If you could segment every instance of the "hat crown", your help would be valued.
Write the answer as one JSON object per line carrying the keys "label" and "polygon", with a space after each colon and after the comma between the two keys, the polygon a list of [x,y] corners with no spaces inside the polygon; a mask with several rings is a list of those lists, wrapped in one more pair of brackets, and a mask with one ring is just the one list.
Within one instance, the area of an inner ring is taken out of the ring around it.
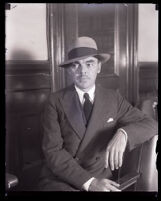
{"label": "hat crown", "polygon": [[102,64],[106,62],[110,59],[110,55],[106,53],[98,53],[98,49],[95,40],[90,37],[84,36],[80,37],[78,37],[73,43],[73,44],[68,50],[68,57],[67,61],[64,62],[59,65],[61,67],[69,67],[71,63],[87,57],[91,57],[91,56],[95,57],[100,60]]}
{"label": "hat crown", "polygon": [[92,48],[97,50],[97,45],[95,41],[96,40],[91,39],[93,38],[82,36],[84,37],[81,37],[77,38],[70,49],[70,51],[76,48],[84,47],[88,48]]}

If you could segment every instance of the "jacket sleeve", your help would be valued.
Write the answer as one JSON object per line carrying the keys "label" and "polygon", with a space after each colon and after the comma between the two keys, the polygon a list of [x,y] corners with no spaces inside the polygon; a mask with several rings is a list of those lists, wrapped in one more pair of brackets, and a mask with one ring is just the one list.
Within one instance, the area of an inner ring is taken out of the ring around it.
{"label": "jacket sleeve", "polygon": [[128,136],[128,146],[129,150],[130,150],[134,149],[137,145],[141,144],[153,137],[155,135],[157,135],[157,131],[158,125],[157,127],[157,122],[148,116],[143,113],[142,111],[137,108],[132,106],[129,102],[127,102],[125,98],[124,98],[118,93],[117,92],[117,96],[118,116],[118,121],[119,127],[125,130]]}
{"label": "jacket sleeve", "polygon": [[64,148],[63,143],[63,139],[61,135],[61,130],[59,122],[59,118],[58,109],[56,105],[56,98],[50,97],[48,102],[45,108],[44,114],[42,119],[43,129],[43,131],[44,129],[42,146],[46,161],[47,161],[47,165],[56,177],[60,178],[63,181],[74,186],[79,189],[82,189],[82,185],[88,180],[92,177],[86,170],[81,167],[78,163],[66,149]]}

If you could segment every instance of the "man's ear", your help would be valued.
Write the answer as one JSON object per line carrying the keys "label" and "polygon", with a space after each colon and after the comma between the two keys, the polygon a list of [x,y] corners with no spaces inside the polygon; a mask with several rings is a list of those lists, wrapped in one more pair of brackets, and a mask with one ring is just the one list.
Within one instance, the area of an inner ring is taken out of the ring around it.
{"label": "man's ear", "polygon": [[98,72],[96,73],[100,73],[101,71],[101,63],[102,62],[98,61]]}

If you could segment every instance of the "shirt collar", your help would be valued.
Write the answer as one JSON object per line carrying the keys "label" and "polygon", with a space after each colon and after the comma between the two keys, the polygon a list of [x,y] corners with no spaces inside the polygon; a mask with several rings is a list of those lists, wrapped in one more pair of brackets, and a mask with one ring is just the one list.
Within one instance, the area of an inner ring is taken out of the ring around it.
{"label": "shirt collar", "polygon": [[94,100],[95,94],[95,84],[89,91],[85,92],[79,88],[75,85],[75,88],[78,94],[81,104],[83,104],[84,100],[83,95],[84,97],[84,93],[88,93],[90,98],[90,100],[93,104]]}

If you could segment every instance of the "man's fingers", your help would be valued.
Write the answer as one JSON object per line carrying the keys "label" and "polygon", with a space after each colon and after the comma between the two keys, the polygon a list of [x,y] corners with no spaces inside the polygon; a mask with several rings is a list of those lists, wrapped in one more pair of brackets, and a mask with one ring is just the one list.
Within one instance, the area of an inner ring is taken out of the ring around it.
{"label": "man's fingers", "polygon": [[120,164],[118,164],[120,168],[122,166],[123,156],[123,152],[121,150],[118,154],[118,162]]}
{"label": "man's fingers", "polygon": [[91,183],[88,190],[91,191],[107,191],[105,192],[112,191],[120,191],[118,188],[119,186],[120,185],[115,182],[108,179],[97,179],[95,178]]}
{"label": "man's fingers", "polygon": [[118,162],[119,158],[118,160],[119,155],[118,151],[115,150],[114,155],[114,168],[117,169],[118,169],[119,165],[119,160]]}
{"label": "man's fingers", "polygon": [[114,170],[114,149],[112,148],[109,154],[109,161],[111,169],[112,170]]}
{"label": "man's fingers", "polygon": [[110,186],[110,190],[113,191],[120,191],[118,192],[122,191],[114,186]]}
{"label": "man's fingers", "polygon": [[111,191],[121,191],[121,190],[114,186],[109,184],[106,185],[107,189],[109,189]]}
{"label": "man's fingers", "polygon": [[106,188],[102,191],[105,192],[110,192],[110,190]]}
{"label": "man's fingers", "polygon": [[114,186],[119,187],[121,185],[119,184],[114,181],[110,180],[110,184]]}
{"label": "man's fingers", "polygon": [[111,170],[117,169],[122,166],[123,158],[123,153],[124,152],[120,151],[119,152],[113,149],[111,149],[109,153],[109,151],[106,152],[105,159],[105,168],[109,168],[108,167],[110,163],[110,166]]}
{"label": "man's fingers", "polygon": [[105,158],[105,168],[108,168],[109,164],[109,151],[106,151]]}
{"label": "man's fingers", "polygon": [[104,180],[106,188],[110,190],[111,191],[119,191],[121,190],[117,188],[121,185],[117,183],[116,182],[111,180],[106,179]]}

